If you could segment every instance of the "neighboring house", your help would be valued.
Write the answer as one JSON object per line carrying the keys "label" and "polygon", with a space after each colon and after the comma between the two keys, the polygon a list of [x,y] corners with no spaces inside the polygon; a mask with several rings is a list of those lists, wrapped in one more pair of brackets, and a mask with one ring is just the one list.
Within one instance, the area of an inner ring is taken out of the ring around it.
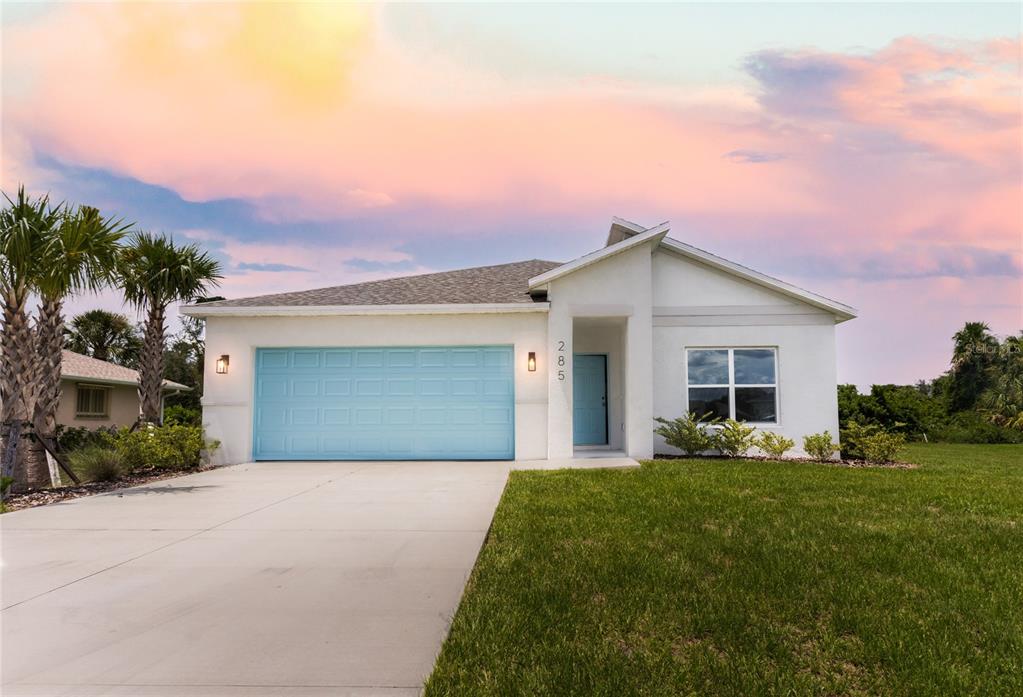
{"label": "neighboring house", "polygon": [[654,416],[676,417],[690,410],[736,417],[801,441],[804,434],[829,430],[837,436],[835,325],[855,317],[854,309],[667,237],[668,223],[648,228],[615,218],[604,248],[565,264],[535,260],[312,290],[184,306],[183,314],[206,319],[207,372],[203,405],[208,434],[222,442],[221,461],[235,463],[249,460],[544,459],[620,452],[639,459],[670,450],[653,435]]}
{"label": "neighboring house", "polygon": [[[139,419],[140,405],[137,391],[138,371],[66,350],[62,353],[61,378],[62,393],[57,413],[57,423],[69,427],[129,426]],[[164,380],[164,394],[191,389],[184,385],[167,380]]]}

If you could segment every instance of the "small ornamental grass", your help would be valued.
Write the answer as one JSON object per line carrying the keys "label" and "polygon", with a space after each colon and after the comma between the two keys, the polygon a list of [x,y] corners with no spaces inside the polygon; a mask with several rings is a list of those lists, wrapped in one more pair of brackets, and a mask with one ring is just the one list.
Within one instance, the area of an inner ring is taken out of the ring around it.
{"label": "small ornamental grass", "polygon": [[72,468],[79,473],[87,482],[113,482],[118,481],[126,475],[129,469],[120,453],[116,450],[100,446],[89,446],[75,451],[69,455],[69,462]]}

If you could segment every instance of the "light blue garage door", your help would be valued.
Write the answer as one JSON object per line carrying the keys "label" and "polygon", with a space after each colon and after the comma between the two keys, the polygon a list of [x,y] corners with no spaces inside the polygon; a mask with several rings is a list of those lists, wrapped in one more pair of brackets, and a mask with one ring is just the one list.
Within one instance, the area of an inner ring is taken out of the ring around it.
{"label": "light blue garage door", "polygon": [[254,458],[260,460],[512,459],[514,455],[514,398],[513,351],[511,346],[453,347],[313,348],[257,349],[256,359],[254,419]]}

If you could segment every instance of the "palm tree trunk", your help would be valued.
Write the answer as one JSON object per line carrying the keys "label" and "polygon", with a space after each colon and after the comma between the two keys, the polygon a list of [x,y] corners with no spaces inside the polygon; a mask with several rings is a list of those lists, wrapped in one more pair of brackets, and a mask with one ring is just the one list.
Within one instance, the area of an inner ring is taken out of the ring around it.
{"label": "palm tree trunk", "polygon": [[160,424],[162,419],[161,401],[164,366],[165,332],[165,307],[151,307],[146,321],[140,365],[138,390],[141,408],[142,421]]}
{"label": "palm tree trunk", "polygon": [[36,325],[37,367],[35,381],[35,403],[33,413],[33,422],[36,438],[30,441],[27,465],[31,471],[33,479],[45,479],[51,483],[50,470],[45,449],[39,439],[44,438],[53,443],[56,433],[56,415],[61,395],[61,368],[64,337],[64,326],[61,300],[45,299],[39,305]]}
{"label": "palm tree trunk", "polygon": [[[0,332],[0,351],[3,355],[0,364],[0,466],[3,476],[13,478],[11,490],[17,492],[45,484],[45,479],[41,482],[35,480],[26,464],[26,441],[19,437],[20,425],[30,420],[32,415],[33,399],[32,383],[35,348],[34,336],[25,309],[28,293],[27,287],[3,289],[3,326]],[[12,436],[12,429],[17,440],[13,443],[7,442]]]}

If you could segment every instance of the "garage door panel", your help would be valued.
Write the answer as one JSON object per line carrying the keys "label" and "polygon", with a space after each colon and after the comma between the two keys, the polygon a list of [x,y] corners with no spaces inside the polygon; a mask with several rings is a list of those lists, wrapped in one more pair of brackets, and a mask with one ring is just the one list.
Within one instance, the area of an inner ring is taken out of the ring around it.
{"label": "garage door panel", "polygon": [[514,455],[514,390],[513,351],[511,346],[480,347],[414,347],[386,348],[257,349],[256,395],[254,421],[254,458],[261,459],[511,459]]}

